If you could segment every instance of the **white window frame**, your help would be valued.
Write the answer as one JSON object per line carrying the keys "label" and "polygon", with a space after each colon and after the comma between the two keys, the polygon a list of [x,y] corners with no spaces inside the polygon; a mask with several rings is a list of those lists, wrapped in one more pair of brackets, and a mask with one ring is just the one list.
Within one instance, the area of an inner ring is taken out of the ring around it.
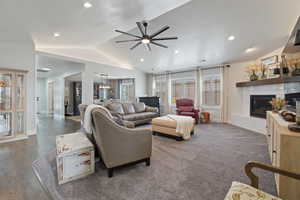
{"label": "white window frame", "polygon": [[[177,104],[172,102],[173,94],[173,89],[172,84],[173,86],[173,81],[179,81],[183,83],[191,81],[194,81],[195,85],[195,90],[194,88],[195,96],[193,100],[195,104],[197,97],[197,81],[196,77],[182,77],[180,78],[173,78],[171,79],[170,88],[171,93],[170,95],[172,108],[173,106],[177,106],[175,105]],[[183,96],[185,96],[186,92],[184,89],[184,94]],[[183,98],[185,97],[181,97]]]}
{"label": "white window frame", "polygon": [[[221,83],[222,85],[222,75],[220,74],[208,74],[206,75],[202,75],[201,85],[200,90],[200,95],[201,107],[209,109],[220,109],[221,107],[221,105],[222,101],[221,103],[222,98],[221,97],[222,87]],[[204,84],[205,80],[210,79],[213,77],[219,77],[220,83],[220,98],[219,103],[220,101],[219,105],[208,105],[204,104],[203,97],[204,99],[204,94],[203,96],[204,90]]]}

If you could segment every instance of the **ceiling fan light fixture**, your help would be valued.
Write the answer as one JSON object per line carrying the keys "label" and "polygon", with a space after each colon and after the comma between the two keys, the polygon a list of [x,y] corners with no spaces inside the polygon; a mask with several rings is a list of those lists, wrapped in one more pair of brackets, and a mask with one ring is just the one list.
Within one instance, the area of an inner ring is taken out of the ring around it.
{"label": "ceiling fan light fixture", "polygon": [[165,26],[160,29],[151,35],[147,34],[147,31],[148,23],[143,21],[141,22],[136,22],[138,28],[141,34],[141,36],[133,34],[118,30],[115,30],[116,32],[124,34],[135,38],[136,39],[115,41],[117,43],[132,42],[136,41],[137,43],[130,47],[130,50],[132,50],[139,46],[139,45],[144,44],[148,51],[151,51],[151,45],[154,45],[165,48],[168,48],[168,46],[162,44],[157,41],[175,40],[179,38],[175,37],[161,37],[157,38],[158,35],[164,32],[170,28],[169,26]]}
{"label": "ceiling fan light fixture", "polygon": [[150,40],[146,38],[144,38],[143,40],[142,38],[142,43],[145,44],[149,44],[150,42]]}

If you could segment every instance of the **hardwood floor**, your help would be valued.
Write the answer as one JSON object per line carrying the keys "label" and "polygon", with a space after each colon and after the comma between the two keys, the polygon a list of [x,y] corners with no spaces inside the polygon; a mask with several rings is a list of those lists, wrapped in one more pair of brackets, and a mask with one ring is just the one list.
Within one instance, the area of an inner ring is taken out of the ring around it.
{"label": "hardwood floor", "polygon": [[55,136],[57,135],[74,132],[80,128],[80,123],[70,120],[54,119],[51,117],[40,115],[38,118],[38,128],[36,136],[30,136],[28,140],[24,140],[10,143],[0,144],[0,200],[47,200],[49,199],[44,192],[32,171],[31,164],[38,156],[46,153],[55,148]]}

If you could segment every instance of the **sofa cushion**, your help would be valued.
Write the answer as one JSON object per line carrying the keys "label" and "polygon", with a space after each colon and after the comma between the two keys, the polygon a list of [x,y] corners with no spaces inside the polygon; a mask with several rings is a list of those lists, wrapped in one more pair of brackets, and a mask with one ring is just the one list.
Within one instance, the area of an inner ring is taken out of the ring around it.
{"label": "sofa cushion", "polygon": [[192,106],[180,106],[178,109],[183,112],[193,112],[194,107]]}
{"label": "sofa cushion", "polygon": [[135,112],[138,113],[145,112],[146,108],[146,105],[142,102],[138,102],[133,104],[135,109]]}
{"label": "sofa cushion", "polygon": [[276,197],[257,189],[251,186],[241,183],[237,182],[233,182],[231,187],[226,196],[224,200],[266,200],[281,200],[280,198]]}
{"label": "sofa cushion", "polygon": [[134,122],[123,120],[117,117],[114,117],[113,119],[118,125],[123,126],[127,128],[135,128],[135,126]]}
{"label": "sofa cushion", "polygon": [[194,116],[196,114],[193,112],[181,112],[180,115],[189,116]]}
{"label": "sofa cushion", "polygon": [[149,112],[144,112],[142,113],[137,113],[125,115],[123,117],[124,120],[133,121],[148,119],[153,118],[157,116],[157,113]]}
{"label": "sofa cushion", "polygon": [[111,103],[107,105],[107,108],[114,113],[118,113],[119,114],[124,115],[125,113],[123,109],[123,107],[121,103]]}
{"label": "sofa cushion", "polygon": [[135,113],[135,109],[132,103],[123,103],[122,106],[123,104],[123,109],[126,115],[127,114],[134,114]]}

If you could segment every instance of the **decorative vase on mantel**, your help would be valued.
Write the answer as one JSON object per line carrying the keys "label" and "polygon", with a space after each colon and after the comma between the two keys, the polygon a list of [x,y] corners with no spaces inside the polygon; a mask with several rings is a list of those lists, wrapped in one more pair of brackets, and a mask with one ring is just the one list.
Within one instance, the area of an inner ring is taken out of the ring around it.
{"label": "decorative vase on mantel", "polygon": [[254,71],[253,71],[251,75],[250,76],[250,81],[254,81],[258,80],[258,77]]}

